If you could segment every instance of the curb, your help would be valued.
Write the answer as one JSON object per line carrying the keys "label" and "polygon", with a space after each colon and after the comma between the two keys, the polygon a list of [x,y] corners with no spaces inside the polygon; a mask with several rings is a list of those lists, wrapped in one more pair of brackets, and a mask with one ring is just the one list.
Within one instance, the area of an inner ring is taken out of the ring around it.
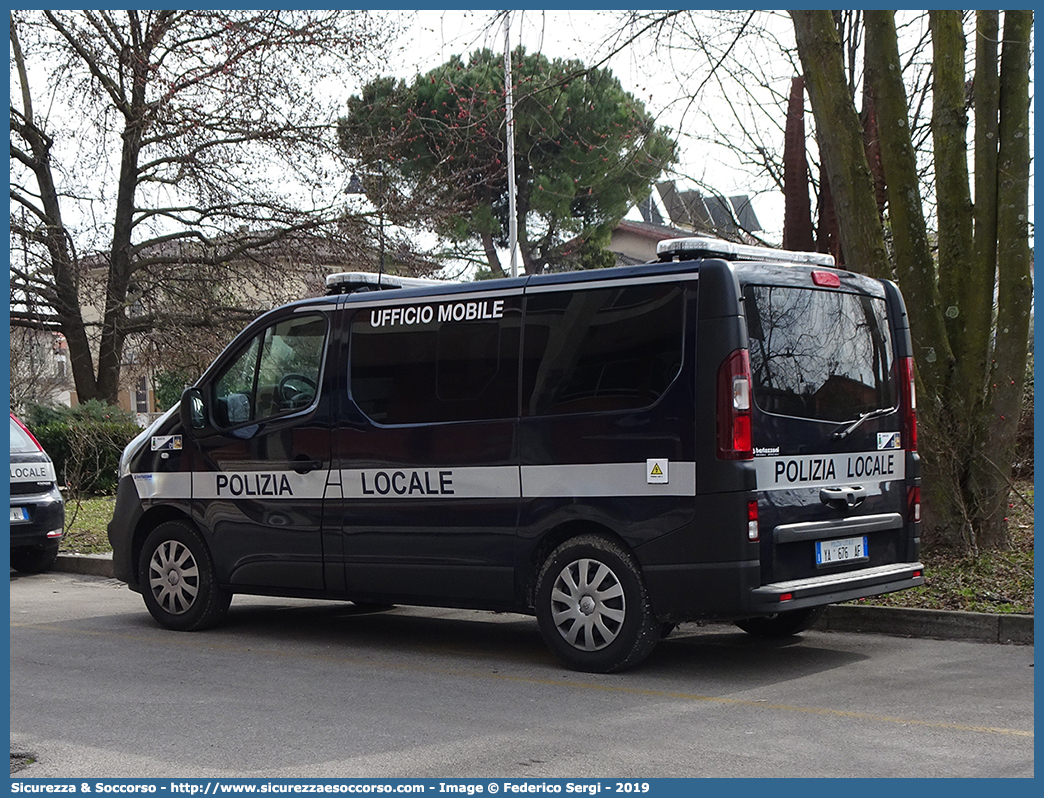
{"label": "curb", "polygon": [[826,611],[813,628],[821,630],[881,634],[949,640],[964,640],[990,643],[1034,645],[1034,616],[1023,614],[996,614],[972,612],[840,604],[828,606]]}
{"label": "curb", "polygon": [[[828,605],[824,614],[812,628],[822,631],[851,632],[950,640],[960,640],[1002,644],[1034,645],[1034,615],[1001,614],[857,605],[851,604]],[[87,575],[114,578],[111,554],[94,555],[60,554],[52,570]]]}
{"label": "curb", "polygon": [[54,571],[114,578],[113,565],[111,554],[84,555],[80,554],[59,554],[55,563],[50,570]]}

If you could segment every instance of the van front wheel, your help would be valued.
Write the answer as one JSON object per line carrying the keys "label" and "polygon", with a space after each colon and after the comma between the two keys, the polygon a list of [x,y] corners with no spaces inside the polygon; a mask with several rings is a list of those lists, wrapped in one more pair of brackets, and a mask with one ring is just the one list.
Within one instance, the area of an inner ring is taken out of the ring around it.
{"label": "van front wheel", "polygon": [[217,584],[214,567],[208,549],[197,531],[185,522],[171,521],[159,525],[146,539],[139,561],[139,582],[146,606],[156,621],[168,628],[180,631],[196,631],[213,626],[223,618],[231,602],[232,594]]}
{"label": "van front wheel", "polygon": [[536,613],[543,638],[554,654],[569,668],[587,672],[608,673],[635,666],[649,655],[659,638],[659,625],[652,613],[650,601],[639,570],[631,555],[615,543],[594,535],[585,535],[566,542],[553,551],[544,563],[537,580]]}
{"label": "van front wheel", "polygon": [[826,609],[826,604],[815,607],[781,612],[773,615],[757,617],[735,621],[736,626],[754,636],[766,638],[779,638],[791,636],[807,630],[818,620]]}

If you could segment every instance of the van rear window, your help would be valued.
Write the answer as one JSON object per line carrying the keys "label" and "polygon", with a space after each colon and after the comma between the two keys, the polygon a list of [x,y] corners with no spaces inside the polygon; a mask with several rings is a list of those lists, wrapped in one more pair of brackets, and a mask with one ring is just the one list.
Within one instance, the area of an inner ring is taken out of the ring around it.
{"label": "van rear window", "polygon": [[775,414],[831,421],[846,421],[871,411],[897,406],[893,350],[884,300],[865,295],[782,286],[747,285],[744,293],[750,343],[750,356],[755,402],[761,410]]}

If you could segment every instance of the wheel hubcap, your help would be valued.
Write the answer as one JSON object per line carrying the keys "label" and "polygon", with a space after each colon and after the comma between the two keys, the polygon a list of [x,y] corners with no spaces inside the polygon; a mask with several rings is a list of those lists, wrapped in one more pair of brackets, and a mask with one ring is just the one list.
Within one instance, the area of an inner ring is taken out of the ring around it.
{"label": "wheel hubcap", "polygon": [[605,564],[593,559],[584,558],[575,561],[563,568],[556,579],[551,592],[552,616],[556,627],[561,635],[572,646],[583,651],[596,651],[609,645],[618,637],[624,621],[626,607],[623,587],[615,573]]}
{"label": "wheel hubcap", "polygon": [[199,573],[197,564],[190,550],[183,544],[178,541],[166,541],[156,548],[149,562],[149,578],[150,588],[155,599],[163,610],[173,615],[183,614],[191,608],[197,596],[199,583]]}

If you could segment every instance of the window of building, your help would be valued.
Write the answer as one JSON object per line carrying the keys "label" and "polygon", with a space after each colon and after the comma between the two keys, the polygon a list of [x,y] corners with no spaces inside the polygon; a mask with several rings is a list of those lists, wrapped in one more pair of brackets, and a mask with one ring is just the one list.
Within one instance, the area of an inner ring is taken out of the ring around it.
{"label": "window of building", "polygon": [[138,413],[146,413],[150,412],[149,403],[149,388],[147,376],[143,376],[138,379],[135,394],[135,411]]}

